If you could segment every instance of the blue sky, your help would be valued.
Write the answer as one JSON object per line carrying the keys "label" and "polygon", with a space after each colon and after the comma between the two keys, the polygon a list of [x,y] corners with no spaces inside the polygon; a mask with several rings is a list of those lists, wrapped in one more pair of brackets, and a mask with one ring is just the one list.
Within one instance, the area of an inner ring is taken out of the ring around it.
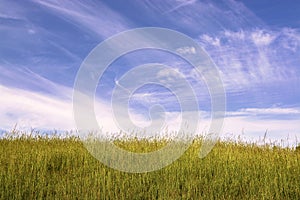
{"label": "blue sky", "polygon": [[[226,90],[227,102],[227,114],[222,134],[234,136],[242,135],[246,138],[260,138],[267,129],[269,138],[279,140],[289,137],[294,143],[296,137],[300,138],[300,89],[300,2],[294,1],[199,1],[195,0],[137,1],[37,1],[33,0],[17,1],[0,0],[0,91],[2,95],[0,102],[0,129],[9,130],[17,123],[20,128],[27,128],[69,130],[75,128],[72,113],[72,91],[77,72],[86,56],[101,42],[118,33],[135,28],[148,27],[158,27],[167,28],[181,32],[192,38],[207,52],[218,68]],[[110,102],[112,90],[124,74],[135,66],[150,62],[169,64],[180,73],[187,74],[188,79],[196,89],[203,120],[199,132],[207,131],[210,106],[209,94],[204,83],[195,81],[191,67],[181,59],[165,52],[150,50],[140,50],[121,57],[110,66],[100,81],[97,90],[97,112],[100,124],[109,125],[108,129],[113,129]],[[174,95],[163,87],[149,86],[136,91],[129,103],[135,118],[149,122],[148,109],[159,102],[163,106],[173,121],[178,119],[179,105]],[[169,79],[173,74],[162,74]],[[178,87],[178,93],[183,88]]]}

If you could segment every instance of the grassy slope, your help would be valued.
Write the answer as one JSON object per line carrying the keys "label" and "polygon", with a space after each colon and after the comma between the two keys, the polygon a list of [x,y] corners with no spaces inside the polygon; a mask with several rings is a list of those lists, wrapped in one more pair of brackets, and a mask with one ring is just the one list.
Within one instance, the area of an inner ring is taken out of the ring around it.
{"label": "grassy slope", "polygon": [[[66,199],[300,199],[300,153],[289,149],[258,147],[254,145],[246,145],[234,143],[218,143],[211,153],[202,160],[197,157],[201,142],[195,142],[187,152],[178,160],[171,165],[158,171],[140,174],[132,174],[116,171],[106,167],[91,156],[79,141],[72,139],[29,139],[23,138],[14,140],[8,139],[0,139],[0,199],[43,199],[47,198]],[[161,144],[146,144],[142,142],[133,141],[125,143],[119,142],[120,146],[136,151],[143,149],[153,150],[155,146],[161,146]]]}

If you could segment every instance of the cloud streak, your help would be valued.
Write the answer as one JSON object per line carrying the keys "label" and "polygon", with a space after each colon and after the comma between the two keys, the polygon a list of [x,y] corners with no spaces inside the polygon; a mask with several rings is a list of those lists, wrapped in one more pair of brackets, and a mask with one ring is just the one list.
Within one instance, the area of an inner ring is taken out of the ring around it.
{"label": "cloud streak", "polygon": [[[139,2],[141,9],[145,9],[145,13],[149,14],[151,19],[161,26],[174,29],[179,30],[185,33],[187,32],[191,34],[191,35],[202,34],[209,32],[215,32],[227,29],[236,30],[242,29],[253,26],[260,27],[264,26],[264,22],[260,19],[245,6],[241,2],[233,1],[234,0],[213,2],[213,1],[206,2],[200,1],[189,1],[191,0],[179,1],[168,0],[163,2],[153,1],[143,1]],[[165,22],[162,25],[159,21]]]}
{"label": "cloud streak", "polygon": [[[242,89],[246,86],[257,87],[257,84],[270,83],[274,81],[284,81],[288,79],[296,79],[299,75],[298,65],[300,64],[300,59],[296,60],[292,54],[288,55],[288,52],[300,52],[299,46],[300,42],[299,38],[300,33],[290,29],[283,29],[277,32],[264,29],[255,29],[253,30],[242,30],[237,32],[226,30],[221,32],[215,36],[211,36],[206,34],[199,36],[199,41],[210,55],[221,71],[223,79],[226,85],[228,90]],[[283,57],[282,53],[286,53],[287,55]],[[293,34],[289,34],[289,32],[293,32]],[[286,42],[292,40],[292,42]]]}
{"label": "cloud streak", "polygon": [[[110,9],[104,4],[102,2],[98,2],[88,1],[90,2],[82,1],[71,2],[69,1],[34,1],[34,2],[43,6],[55,14],[70,21],[76,26],[83,31],[88,32],[92,31],[97,34],[102,38],[106,38],[121,31],[127,30],[131,25],[129,21],[128,21],[122,16]],[[88,31],[84,29],[90,30]]]}
{"label": "cloud streak", "polygon": [[25,128],[33,127],[31,128],[50,129],[67,130],[73,128],[74,126],[72,122],[71,102],[67,100],[64,100],[54,97],[20,89],[6,87],[0,85],[0,89],[1,93],[5,96],[5,98],[1,98],[0,102],[1,106],[0,109],[1,117],[0,115],[1,122],[0,126],[4,129],[8,129],[13,128],[14,124],[18,124],[18,127]]}

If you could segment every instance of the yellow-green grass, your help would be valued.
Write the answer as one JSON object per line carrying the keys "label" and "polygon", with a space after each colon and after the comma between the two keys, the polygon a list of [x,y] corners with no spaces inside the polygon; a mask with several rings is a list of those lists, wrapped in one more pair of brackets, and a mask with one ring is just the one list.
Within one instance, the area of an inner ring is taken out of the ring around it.
{"label": "yellow-green grass", "polygon": [[[218,142],[212,151],[205,158],[200,159],[198,155],[201,144],[201,139],[195,140],[191,146],[181,158],[170,165],[158,171],[136,174],[121,172],[107,167],[91,156],[79,139],[73,138],[20,137],[12,138],[0,139],[0,199],[300,199],[300,151],[288,148],[272,148],[268,146],[259,146],[234,142]],[[159,149],[168,141],[153,141],[132,139],[124,141],[119,140],[114,143],[125,149],[136,152],[147,152]]]}

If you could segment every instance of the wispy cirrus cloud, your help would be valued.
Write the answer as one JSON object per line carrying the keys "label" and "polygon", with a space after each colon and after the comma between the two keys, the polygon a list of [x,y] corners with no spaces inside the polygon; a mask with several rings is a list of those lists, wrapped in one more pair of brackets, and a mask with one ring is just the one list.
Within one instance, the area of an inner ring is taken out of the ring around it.
{"label": "wispy cirrus cloud", "polygon": [[[299,39],[300,33],[295,30],[289,29],[284,29],[277,31],[273,31],[266,29],[249,30],[241,30],[236,32],[227,30],[219,32],[219,34],[211,36],[206,34],[200,36],[199,41],[210,55],[221,71],[223,79],[229,90],[234,89],[241,89],[245,86],[252,86],[256,87],[256,84],[263,83],[269,83],[273,81],[283,81],[289,79],[296,79],[299,75],[298,65],[300,64],[300,59],[295,59],[294,52],[300,52],[300,41]],[[284,57],[283,54],[287,54]]]}
{"label": "wispy cirrus cloud", "polygon": [[242,29],[253,26],[264,28],[264,22],[259,18],[241,2],[231,0],[227,1],[216,1],[218,2],[210,1],[206,2],[200,1],[189,1],[191,0],[179,1],[168,0],[166,1],[139,1],[140,8],[144,10],[146,14],[150,15],[151,20],[156,22],[160,26],[171,28],[187,33],[193,36],[200,34],[220,31],[225,29],[236,30]]}
{"label": "wispy cirrus cloud", "polygon": [[[72,86],[76,73],[81,63],[90,50],[103,39],[124,30],[127,30],[130,22],[101,2],[97,3],[93,1],[88,2],[78,1],[43,1],[15,2],[1,1],[0,15],[1,22],[0,27],[1,32],[0,37],[5,39],[1,40],[0,55],[0,64],[5,67],[5,75],[1,77],[1,83],[5,85],[9,85],[11,81],[7,74],[12,77],[15,72],[17,77],[21,73],[26,74],[23,78],[15,80],[15,84],[25,88],[30,79],[30,74],[39,76],[69,87]],[[30,90],[30,85],[26,88]],[[28,80],[24,79],[28,76]]]}
{"label": "wispy cirrus cloud", "polygon": [[[39,1],[33,0],[34,2],[43,6],[49,11],[64,19],[69,21],[83,31],[88,33],[93,32],[104,38],[106,38],[121,31],[126,30],[132,26],[132,24],[122,16],[107,7],[104,3],[100,2],[88,1],[90,2],[82,1],[71,2],[69,1]],[[106,17],[109,16],[109,18]]]}
{"label": "wispy cirrus cloud", "polygon": [[70,90],[68,87],[61,85],[51,81],[48,79],[36,73],[25,67],[11,70],[8,65],[6,66],[0,65],[0,69],[2,73],[0,75],[0,86],[14,88],[16,88],[16,90],[21,89],[34,92],[39,92],[46,93],[50,95],[59,97],[60,98],[66,99],[70,98],[69,94]]}

